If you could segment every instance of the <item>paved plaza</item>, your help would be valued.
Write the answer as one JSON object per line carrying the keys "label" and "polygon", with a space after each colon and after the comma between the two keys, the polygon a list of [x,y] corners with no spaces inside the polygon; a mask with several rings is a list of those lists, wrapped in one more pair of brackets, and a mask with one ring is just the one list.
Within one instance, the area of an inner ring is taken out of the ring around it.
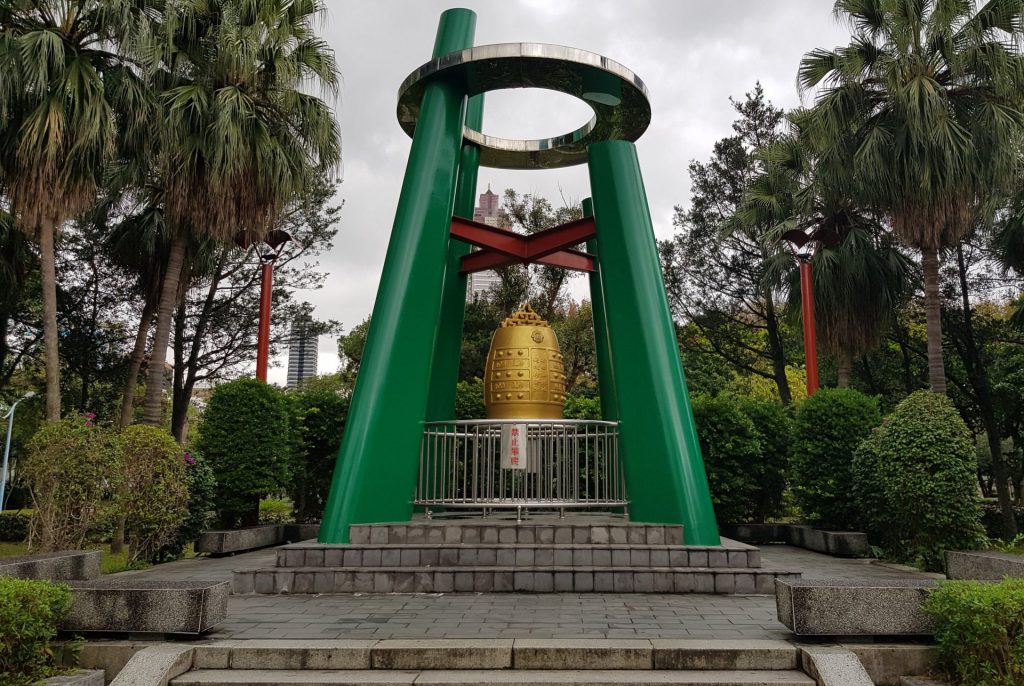
{"label": "paved plaza", "polygon": [[[262,639],[514,638],[521,637],[548,638],[786,638],[792,634],[776,619],[775,597],[762,595],[657,594],[555,594],[468,594],[412,595],[382,594],[324,595],[250,595],[230,597],[228,619],[209,638]],[[763,567],[801,571],[806,578],[911,578],[923,575],[863,560],[835,558],[787,545],[762,545]],[[155,580],[230,580],[232,570],[273,565],[275,548],[228,557],[183,560],[128,574]]]}

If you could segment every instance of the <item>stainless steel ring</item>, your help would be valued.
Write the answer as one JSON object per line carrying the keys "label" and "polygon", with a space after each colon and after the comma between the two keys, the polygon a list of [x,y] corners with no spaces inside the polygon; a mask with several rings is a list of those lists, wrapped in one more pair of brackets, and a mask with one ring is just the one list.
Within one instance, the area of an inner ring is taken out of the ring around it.
{"label": "stainless steel ring", "polygon": [[557,45],[529,43],[510,43],[480,46],[444,55],[421,66],[406,78],[399,89],[397,112],[400,125],[411,137],[414,132],[422,98],[427,84],[440,78],[459,85],[470,96],[501,89],[520,88],[543,88],[578,97],[589,105],[595,114],[590,121],[574,131],[550,138],[517,140],[492,137],[466,127],[464,134],[466,140],[479,146],[481,166],[509,169],[540,169],[564,167],[585,163],[587,159],[587,146],[594,142],[609,140],[637,141],[650,124],[651,110],[646,86],[640,78],[619,63],[591,52]]}

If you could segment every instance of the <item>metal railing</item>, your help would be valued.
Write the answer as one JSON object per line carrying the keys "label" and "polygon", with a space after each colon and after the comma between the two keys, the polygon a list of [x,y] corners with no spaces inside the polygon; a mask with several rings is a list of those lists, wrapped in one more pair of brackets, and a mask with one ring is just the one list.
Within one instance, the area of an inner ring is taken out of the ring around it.
{"label": "metal railing", "polygon": [[625,508],[628,503],[618,450],[618,424],[614,422],[578,420],[459,420],[426,423],[421,446],[420,471],[414,503],[425,508],[429,518],[434,507],[481,509],[484,514],[493,509],[515,509],[519,515],[526,509]]}

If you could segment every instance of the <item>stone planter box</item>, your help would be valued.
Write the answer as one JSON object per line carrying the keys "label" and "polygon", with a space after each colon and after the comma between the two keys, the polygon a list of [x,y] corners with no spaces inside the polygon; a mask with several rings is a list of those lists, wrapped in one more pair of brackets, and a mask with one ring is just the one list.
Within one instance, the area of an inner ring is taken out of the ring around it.
{"label": "stone planter box", "polygon": [[234,530],[217,530],[204,532],[200,537],[195,546],[196,552],[202,552],[214,555],[226,555],[285,543],[285,525],[264,525]]}
{"label": "stone planter box", "polygon": [[860,532],[823,530],[809,525],[779,524],[739,524],[722,526],[722,535],[748,543],[767,543],[780,542],[839,557],[872,557],[866,534]]}
{"label": "stone planter box", "polygon": [[56,552],[0,559],[0,576],[24,579],[38,579],[54,581],[87,580],[99,578],[101,570],[101,553],[97,551],[61,551]]}
{"label": "stone planter box", "polygon": [[968,580],[999,581],[1006,577],[1012,577],[1019,578],[1024,577],[1024,556],[990,551],[947,551],[945,562],[946,574],[949,579]]}
{"label": "stone planter box", "polygon": [[76,632],[159,633],[164,634],[202,634],[226,619],[230,583],[225,582],[136,580],[130,577],[97,581],[72,581],[68,583],[73,590],[72,607],[60,627],[63,631]]}
{"label": "stone planter box", "polygon": [[44,686],[104,686],[105,682],[105,672],[102,670],[80,670],[72,674],[52,677],[46,679],[42,682]]}
{"label": "stone planter box", "polygon": [[936,582],[931,579],[805,579],[787,580],[777,579],[776,584],[776,600],[779,620],[796,634],[802,636],[868,636],[931,635],[934,621],[921,610],[921,605]]}

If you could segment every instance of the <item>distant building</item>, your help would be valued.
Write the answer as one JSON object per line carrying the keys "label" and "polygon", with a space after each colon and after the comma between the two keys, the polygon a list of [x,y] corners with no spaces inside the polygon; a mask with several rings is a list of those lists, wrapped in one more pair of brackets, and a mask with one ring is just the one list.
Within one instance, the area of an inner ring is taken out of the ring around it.
{"label": "distant building", "polygon": [[292,389],[300,387],[304,380],[317,375],[318,337],[313,331],[310,320],[305,318],[300,318],[293,321],[289,343],[287,386]]}
{"label": "distant building", "polygon": [[[507,214],[500,206],[500,196],[492,192],[489,184],[487,191],[479,195],[479,204],[474,210],[473,221],[500,228],[506,228],[510,225]],[[500,279],[497,273],[493,271],[483,271],[468,275],[467,292],[467,300],[486,295],[493,285],[500,283]]]}

